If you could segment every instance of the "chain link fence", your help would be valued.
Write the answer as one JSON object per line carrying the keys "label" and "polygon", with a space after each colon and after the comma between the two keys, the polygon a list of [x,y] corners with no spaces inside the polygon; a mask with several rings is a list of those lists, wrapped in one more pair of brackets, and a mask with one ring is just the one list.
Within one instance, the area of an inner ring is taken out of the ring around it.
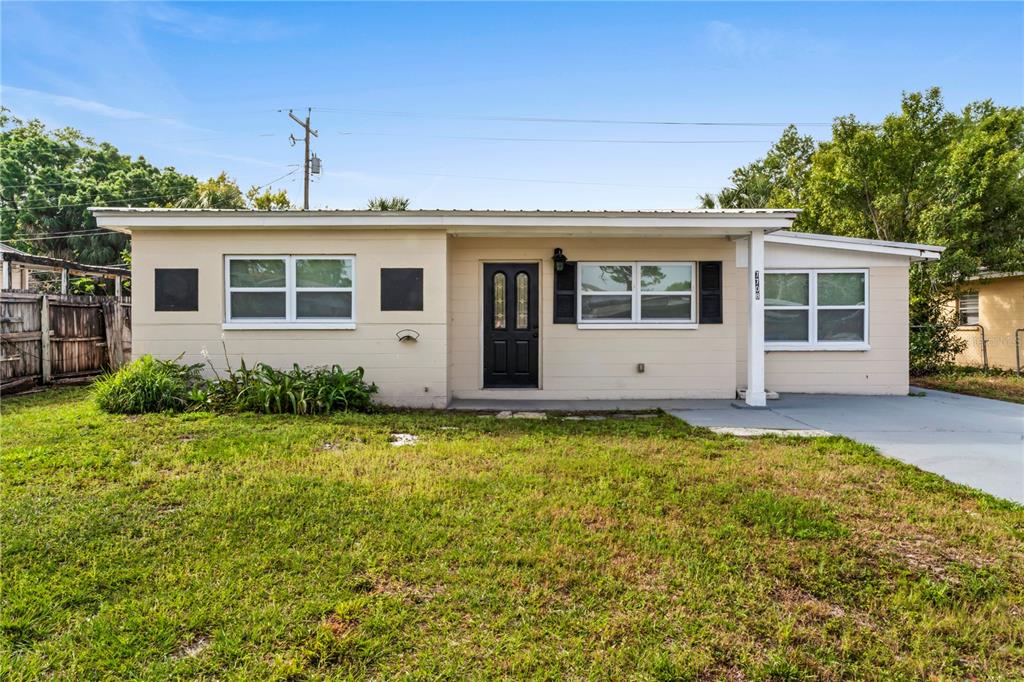
{"label": "chain link fence", "polygon": [[[957,365],[988,370],[995,369],[1015,371],[1020,376],[1024,371],[1024,328],[1018,329],[1011,333],[993,333],[980,324],[959,326],[952,332],[953,338],[961,340],[963,347],[954,360]],[[936,328],[922,325],[911,325],[912,333],[930,335],[936,332]]]}
{"label": "chain link fence", "polygon": [[1011,333],[1001,333],[995,334],[981,325],[972,325],[958,328],[957,336],[965,341],[966,347],[957,357],[956,362],[960,365],[990,369],[1012,370],[1020,374],[1024,368],[1024,329],[1018,329]]}

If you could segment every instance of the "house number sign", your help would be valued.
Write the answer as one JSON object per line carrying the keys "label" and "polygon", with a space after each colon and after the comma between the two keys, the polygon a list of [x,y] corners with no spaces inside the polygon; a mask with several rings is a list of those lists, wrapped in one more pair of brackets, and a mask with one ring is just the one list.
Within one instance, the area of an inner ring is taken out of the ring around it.
{"label": "house number sign", "polygon": [[760,271],[755,269],[754,274],[754,280],[755,300],[760,300],[761,297],[760,293]]}

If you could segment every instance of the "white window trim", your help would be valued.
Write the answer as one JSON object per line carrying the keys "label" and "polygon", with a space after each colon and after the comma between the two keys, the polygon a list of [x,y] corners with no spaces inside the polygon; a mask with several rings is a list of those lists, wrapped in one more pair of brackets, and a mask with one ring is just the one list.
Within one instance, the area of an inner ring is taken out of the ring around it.
{"label": "white window trim", "polygon": [[[957,298],[957,317],[958,327],[969,327],[980,326],[980,294],[977,292],[968,292],[960,294]],[[973,314],[977,318],[975,322],[964,322],[960,320],[963,315],[963,301],[964,297],[974,297],[975,301],[975,309]]]}
{"label": "white window trim", "polygon": [[[808,341],[765,341],[765,351],[870,351],[870,271],[866,268],[805,268],[803,269],[766,269],[765,274],[804,274],[808,276],[808,306],[772,306],[765,303],[765,310],[808,310]],[[818,325],[818,309],[825,310],[864,309],[864,341],[817,341]],[[817,275],[822,274],[864,274],[864,305],[817,305]]]}
{"label": "white window trim", "polygon": [[[694,284],[696,279],[696,262],[692,261],[579,261],[577,267],[576,295],[577,329],[683,330],[694,330],[698,328],[697,319],[697,296]],[[642,266],[668,266],[670,265],[688,265],[691,269],[691,290],[687,292],[641,292],[640,274]],[[585,266],[630,266],[632,270],[632,289],[628,291],[584,292],[582,286],[583,270]],[[645,320],[641,319],[641,300],[644,295],[675,295],[679,297],[689,297],[691,301],[690,317],[686,319]],[[585,296],[622,296],[629,295],[631,299],[631,320],[616,319],[600,320],[582,319],[582,301]]]}
{"label": "white window trim", "polygon": [[[314,254],[284,255],[276,254],[250,254],[224,256],[224,305],[225,317],[222,326],[223,330],[316,329],[335,329],[344,330],[356,328],[356,260],[355,255]],[[253,259],[281,260],[285,261],[285,287],[232,287],[230,281],[230,262],[236,260],[255,260]],[[349,262],[352,283],[351,287],[297,287],[295,271],[297,260],[336,260]],[[350,318],[296,318],[296,299],[299,292],[350,292],[352,299],[352,309]],[[262,292],[283,292],[286,296],[286,318],[231,318],[231,292]]]}

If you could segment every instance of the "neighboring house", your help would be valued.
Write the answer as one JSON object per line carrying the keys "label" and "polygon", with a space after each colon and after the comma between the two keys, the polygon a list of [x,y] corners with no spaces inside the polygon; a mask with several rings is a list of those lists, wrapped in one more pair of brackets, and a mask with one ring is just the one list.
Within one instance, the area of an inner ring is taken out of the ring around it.
{"label": "neighboring house", "polygon": [[617,399],[734,398],[741,389],[750,405],[765,405],[765,391],[902,394],[908,391],[908,268],[911,261],[939,258],[941,247],[786,232],[797,211],[768,209],[610,212],[534,211],[242,211],[94,208],[99,226],[132,234],[134,352],[199,363],[205,350],[222,367],[221,340],[232,362],[358,366],[380,387],[380,400],[395,405],[444,407],[453,399]]}
{"label": "neighboring house", "polygon": [[956,334],[966,342],[967,348],[956,358],[959,365],[984,365],[997,368],[1019,370],[1024,362],[1024,286],[1024,272],[1001,273],[997,272],[986,272],[971,280],[958,298],[956,311],[961,327]]}

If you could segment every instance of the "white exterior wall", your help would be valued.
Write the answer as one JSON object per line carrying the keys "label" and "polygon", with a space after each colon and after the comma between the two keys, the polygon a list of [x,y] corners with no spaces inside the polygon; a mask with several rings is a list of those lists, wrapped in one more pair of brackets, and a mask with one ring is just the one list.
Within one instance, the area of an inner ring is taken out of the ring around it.
{"label": "white exterior wall", "polygon": [[[733,398],[735,394],[737,323],[739,316],[734,302],[737,298],[733,243],[724,238],[495,238],[453,237],[449,238],[449,385],[454,398],[586,399],[675,398]],[[571,261],[723,261],[724,324],[706,324],[695,330],[605,329],[579,329],[574,324],[552,324],[554,247],[560,247]],[[482,354],[483,263],[487,262],[535,262],[540,264],[540,320],[539,389],[483,389]],[[645,363],[645,373],[637,372],[637,363]]]}
{"label": "white exterior wall", "polygon": [[[447,404],[447,341],[445,319],[447,306],[446,237],[444,230],[376,231],[290,229],[286,230],[206,231],[136,231],[133,235],[133,356],[149,354],[170,360],[184,353],[183,362],[203,362],[201,351],[206,348],[217,367],[223,367],[222,333],[232,365],[236,367],[243,357],[248,365],[260,361],[282,368],[290,368],[294,362],[307,366],[340,364],[345,369],[363,366],[368,380],[380,386],[379,399],[387,404],[441,408]],[[223,330],[225,286],[224,256],[252,254],[295,255],[354,255],[356,276],[355,306],[356,326],[355,330]],[[154,268],[199,268],[199,312],[154,312]],[[380,310],[380,267],[422,267],[424,271],[424,311],[385,312]],[[413,328],[421,334],[417,343],[399,342],[395,334],[402,328]]]}
{"label": "white exterior wall", "polygon": [[[909,389],[909,280],[909,261],[908,257],[864,252],[767,243],[765,270],[793,268],[798,269],[859,268],[868,270],[868,339],[870,351],[766,351],[765,385],[768,390],[778,392],[906,395]],[[745,383],[746,361],[745,333],[739,333],[737,349],[737,384],[742,387]],[[735,305],[745,311],[747,307],[746,294],[738,294]],[[736,276],[743,280],[747,271],[744,266]],[[745,314],[741,322],[745,327]]]}

